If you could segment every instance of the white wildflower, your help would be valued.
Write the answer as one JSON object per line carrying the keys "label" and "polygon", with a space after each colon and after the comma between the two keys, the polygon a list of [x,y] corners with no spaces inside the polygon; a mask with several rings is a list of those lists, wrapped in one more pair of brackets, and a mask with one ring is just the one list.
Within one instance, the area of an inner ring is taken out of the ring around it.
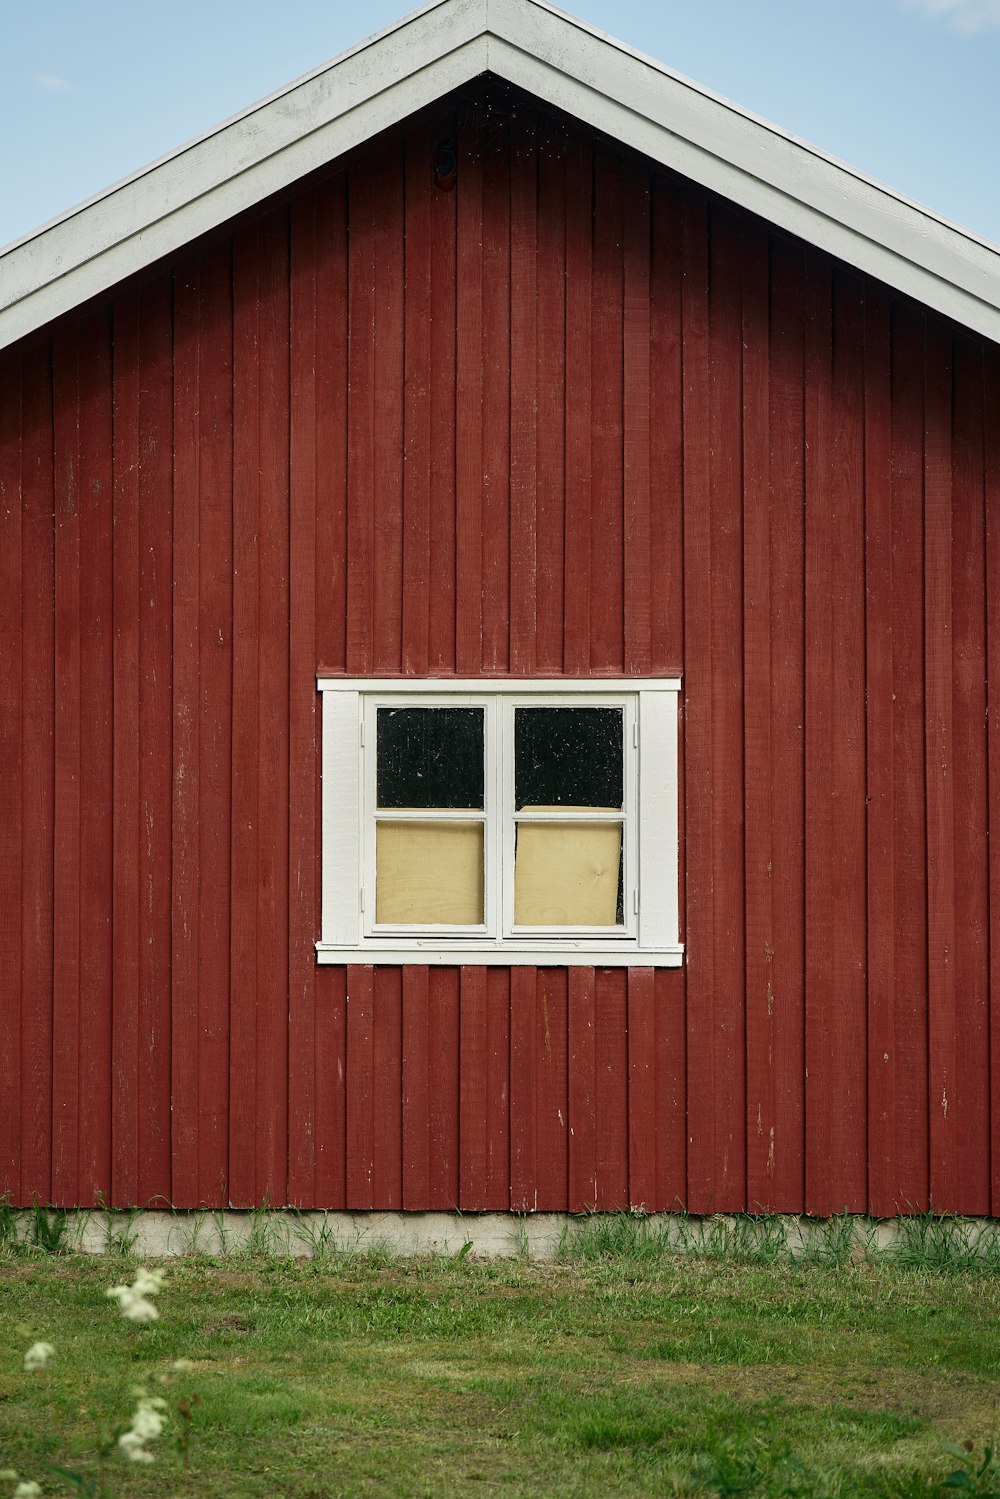
{"label": "white wildflower", "polygon": [[128,1319],[140,1323],[147,1323],[158,1319],[159,1312],[149,1298],[157,1294],[162,1288],[165,1272],[140,1269],[132,1285],[128,1286],[122,1285],[109,1288],[106,1293],[109,1298],[117,1300],[122,1315]]}
{"label": "white wildflower", "polygon": [[162,1406],[164,1402],[156,1402],[149,1400],[140,1401],[132,1420],[132,1431],[143,1441],[152,1440],[161,1435],[164,1425],[164,1419],[159,1409],[155,1408],[157,1403]]}
{"label": "white wildflower", "polygon": [[154,1460],[152,1453],[148,1451],[147,1444],[162,1435],[166,1419],[162,1413],[168,1407],[162,1398],[144,1396],[138,1399],[136,1409],[132,1416],[130,1428],[118,1438],[118,1447],[130,1461],[149,1464]]}
{"label": "white wildflower", "polygon": [[32,1372],[45,1368],[55,1352],[54,1346],[47,1342],[38,1341],[33,1344],[24,1355],[23,1365],[25,1372]]}
{"label": "white wildflower", "polygon": [[165,1272],[161,1270],[149,1270],[142,1267],[138,1272],[132,1287],[133,1291],[139,1296],[146,1297],[157,1294],[162,1288],[165,1277]]}
{"label": "white wildflower", "polygon": [[16,1481],[18,1477],[17,1471],[12,1469],[4,1469],[0,1471],[0,1482],[12,1481]]}
{"label": "white wildflower", "polygon": [[122,1316],[137,1323],[146,1323],[159,1319],[159,1312],[152,1302],[145,1297],[136,1293],[133,1287],[125,1286],[118,1286],[107,1289],[106,1295],[110,1298],[117,1300]]}
{"label": "white wildflower", "polygon": [[42,1490],[40,1486],[37,1482],[27,1480],[19,1483],[17,1487],[14,1491],[13,1499],[38,1499],[42,1494]]}
{"label": "white wildflower", "polygon": [[172,1362],[171,1367],[172,1370],[179,1373],[186,1373],[191,1371],[196,1367],[193,1360],[186,1358],[178,1358]]}
{"label": "white wildflower", "polygon": [[151,1464],[154,1460],[153,1454],[146,1449],[142,1439],[134,1431],[130,1430],[122,1434],[118,1440],[118,1445],[123,1454],[131,1461],[140,1463]]}

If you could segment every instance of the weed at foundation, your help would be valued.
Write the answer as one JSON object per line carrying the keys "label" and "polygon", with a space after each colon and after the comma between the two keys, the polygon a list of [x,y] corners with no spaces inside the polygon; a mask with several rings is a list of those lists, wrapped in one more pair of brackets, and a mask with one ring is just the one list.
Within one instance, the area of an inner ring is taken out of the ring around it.
{"label": "weed at foundation", "polygon": [[1000,1224],[975,1222],[950,1215],[940,1215],[933,1212],[902,1217],[897,1221],[894,1239],[880,1253],[887,1262],[904,1266],[947,1273],[969,1271],[994,1274],[1000,1273]]}
{"label": "weed at foundation", "polygon": [[43,1207],[36,1199],[33,1204],[33,1234],[35,1246],[49,1254],[67,1253],[70,1246],[67,1241],[68,1216],[65,1209]]}
{"label": "weed at foundation", "polygon": [[783,1262],[834,1267],[852,1264],[882,1263],[924,1271],[1000,1274],[1000,1223],[981,1223],[939,1214],[919,1214],[894,1220],[892,1234],[881,1244],[876,1223],[845,1212],[820,1221],[773,1214],[734,1214],[702,1219],[683,1213],[656,1215],[634,1212],[584,1215],[564,1232],[557,1258],[570,1263],[612,1259],[646,1263],[677,1255],[736,1263],[765,1265]]}
{"label": "weed at foundation", "polygon": [[9,1193],[4,1193],[0,1198],[0,1255],[8,1255],[20,1253],[22,1247],[21,1240],[18,1230],[18,1217],[11,1205]]}
{"label": "weed at foundation", "polygon": [[97,1202],[97,1211],[100,1215],[104,1231],[104,1251],[107,1255],[128,1259],[134,1257],[138,1236],[137,1224],[143,1209],[136,1207],[122,1210],[111,1208],[102,1195],[98,1193]]}

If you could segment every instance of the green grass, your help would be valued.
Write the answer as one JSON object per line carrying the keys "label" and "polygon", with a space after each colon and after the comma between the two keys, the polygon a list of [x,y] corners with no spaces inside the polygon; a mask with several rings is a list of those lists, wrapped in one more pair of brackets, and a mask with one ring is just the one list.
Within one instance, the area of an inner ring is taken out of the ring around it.
{"label": "green grass", "polygon": [[[182,1355],[197,1365],[183,1380],[203,1402],[192,1411],[192,1494],[204,1496],[444,1495],[488,1491],[514,1495],[701,1494],[880,1496],[890,1499],[956,1492],[1000,1494],[996,1464],[978,1472],[1000,1416],[1000,1285],[994,1276],[847,1258],[838,1263],[637,1254],[626,1244],[620,1253],[587,1251],[558,1265],[330,1256],[300,1263],[270,1258],[196,1258],[170,1263],[159,1322],[134,1330],[104,1297],[105,1287],[131,1275],[121,1257],[13,1256],[0,1260],[0,1465],[46,1482],[46,1492],[64,1492],[46,1462],[92,1474],[96,1415],[112,1405],[123,1420],[131,1409],[127,1391]],[[115,1496],[181,1494],[181,1457],[164,1436],[153,1468],[112,1463]],[[39,1337],[57,1345],[52,1370],[29,1376],[20,1371],[22,1350]],[[967,1482],[963,1490],[941,1485],[958,1468]]]}

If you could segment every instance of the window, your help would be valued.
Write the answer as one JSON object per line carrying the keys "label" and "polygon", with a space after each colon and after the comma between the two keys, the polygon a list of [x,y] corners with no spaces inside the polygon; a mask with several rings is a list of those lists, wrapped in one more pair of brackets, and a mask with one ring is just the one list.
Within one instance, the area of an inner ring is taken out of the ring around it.
{"label": "window", "polygon": [[677,679],[603,682],[348,680],[323,677],[323,909],[319,961],[679,965],[677,841]]}

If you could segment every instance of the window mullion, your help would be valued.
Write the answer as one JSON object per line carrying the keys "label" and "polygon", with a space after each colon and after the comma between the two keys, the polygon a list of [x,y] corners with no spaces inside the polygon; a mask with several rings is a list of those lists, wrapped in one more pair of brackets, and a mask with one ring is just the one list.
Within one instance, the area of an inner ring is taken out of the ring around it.
{"label": "window mullion", "polygon": [[515,826],[513,818],[513,705],[510,699],[497,697],[498,738],[500,743],[499,808],[499,837],[501,889],[501,916],[500,933],[505,938],[511,935],[513,924],[513,887]]}

